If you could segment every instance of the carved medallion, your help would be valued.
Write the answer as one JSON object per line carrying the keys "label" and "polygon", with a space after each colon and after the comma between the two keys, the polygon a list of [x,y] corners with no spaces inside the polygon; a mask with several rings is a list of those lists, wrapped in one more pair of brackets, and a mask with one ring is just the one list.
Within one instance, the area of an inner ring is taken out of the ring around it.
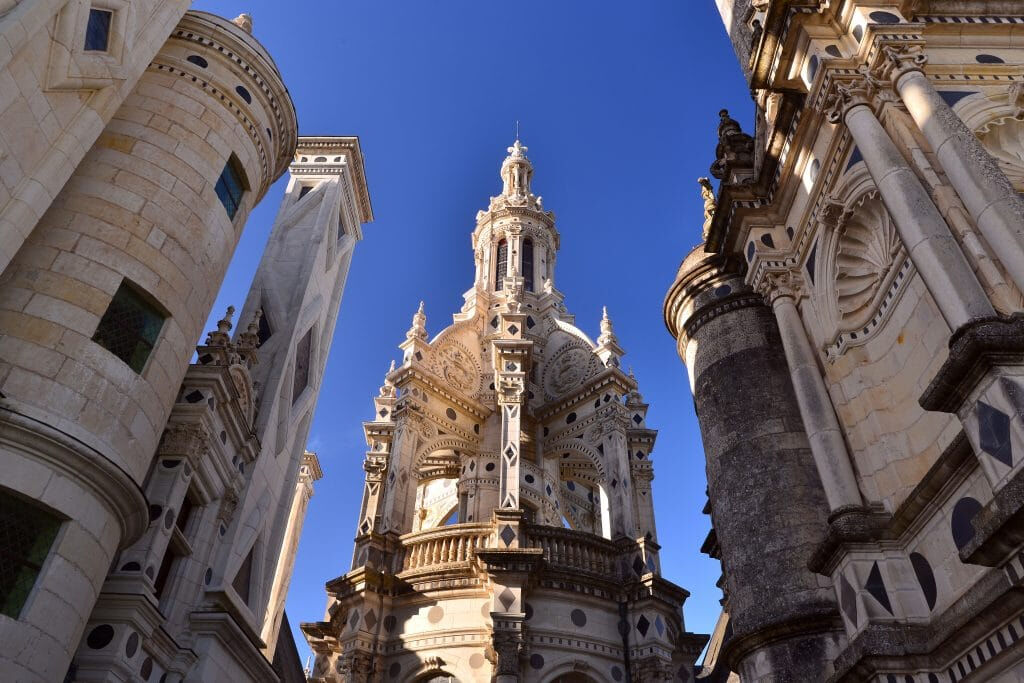
{"label": "carved medallion", "polygon": [[588,368],[593,356],[588,350],[576,345],[569,345],[561,349],[555,354],[545,370],[545,391],[552,396],[560,396],[577,389],[588,374]]}
{"label": "carved medallion", "polygon": [[476,361],[465,347],[454,341],[449,341],[440,347],[434,356],[434,371],[446,381],[454,389],[469,395],[475,394],[479,390],[480,380],[480,370]]}

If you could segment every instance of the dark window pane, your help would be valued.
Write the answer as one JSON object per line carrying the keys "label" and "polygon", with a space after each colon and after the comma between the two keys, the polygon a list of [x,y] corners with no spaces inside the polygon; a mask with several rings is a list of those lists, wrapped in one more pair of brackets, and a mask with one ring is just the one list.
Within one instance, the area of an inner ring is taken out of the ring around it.
{"label": "dark window pane", "polygon": [[258,345],[261,346],[272,336],[272,330],[265,312],[261,310],[261,314],[259,319],[257,336],[258,340]]}
{"label": "dark window pane", "polygon": [[534,292],[534,249],[532,240],[526,239],[523,243],[522,252],[522,274],[525,280],[525,291]]}
{"label": "dark window pane", "polygon": [[90,9],[87,25],[84,50],[89,51],[104,51],[108,50],[110,28],[112,16],[112,12],[98,9]]}
{"label": "dark window pane", "polygon": [[244,187],[240,173],[233,161],[229,160],[226,164],[215,187],[216,192],[228,215],[229,219],[233,219],[240,205]]}
{"label": "dark window pane", "polygon": [[308,385],[309,379],[311,348],[311,335],[312,329],[309,329],[296,346],[295,359],[295,370],[292,399],[294,403],[299,397]]}
{"label": "dark window pane", "polygon": [[165,551],[164,556],[157,574],[154,580],[154,593],[158,600],[162,598],[170,576],[173,565],[178,557],[175,553],[172,548],[168,546]]}
{"label": "dark window pane", "polygon": [[42,565],[48,555],[60,525],[60,520],[45,511],[18,497],[0,491],[0,614],[17,619],[35,583]]}
{"label": "dark window pane", "polygon": [[101,319],[92,339],[105,348],[131,367],[137,373],[141,373],[163,326],[165,317],[154,307],[123,281]]}
{"label": "dark window pane", "polygon": [[506,240],[501,240],[498,245],[497,252],[497,260],[495,272],[495,291],[501,291],[503,280],[507,271],[508,248]]}

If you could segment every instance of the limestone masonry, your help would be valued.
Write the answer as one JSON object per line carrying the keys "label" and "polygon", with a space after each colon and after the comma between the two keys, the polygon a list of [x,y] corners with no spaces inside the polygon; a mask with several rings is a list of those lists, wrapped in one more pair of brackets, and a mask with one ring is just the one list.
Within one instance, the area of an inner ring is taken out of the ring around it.
{"label": "limestone masonry", "polygon": [[656,431],[646,425],[646,408],[635,378],[621,369],[622,350],[605,311],[597,340],[590,340],[575,324],[554,281],[559,238],[554,216],[531,190],[533,167],[518,139],[501,166],[502,192],[477,214],[472,240],[476,278],[452,324],[430,338],[421,304],[402,343],[402,365],[390,369],[374,402],[374,419],[366,423],[365,484],[351,569],[327,583],[328,603],[324,621],[301,624],[317,657],[310,681],[390,681],[539,682],[692,680],[694,663],[708,637],[687,632],[681,611],[688,592],[661,577],[651,486]]}
{"label": "limestone masonry", "polygon": [[[297,138],[294,107],[272,59],[252,36],[247,14],[232,21],[187,9],[188,3],[117,0],[38,2],[0,1],[0,667],[0,681],[296,681],[305,679],[283,609],[307,502],[321,473],[316,455],[304,450],[354,246],[372,217],[358,140],[350,137]],[[232,309],[196,348],[249,212],[276,179],[289,169],[292,177],[233,337]]]}
{"label": "limestone masonry", "polygon": [[874,682],[1024,681],[1024,238],[1024,3],[999,0],[806,1],[718,0],[717,4],[757,107],[752,135],[722,110],[712,175],[720,181],[716,192],[708,178],[699,179],[704,203],[703,242],[684,258],[664,305],[665,319],[689,374],[706,453],[711,531],[702,549],[722,562],[723,612],[701,671],[704,680]]}

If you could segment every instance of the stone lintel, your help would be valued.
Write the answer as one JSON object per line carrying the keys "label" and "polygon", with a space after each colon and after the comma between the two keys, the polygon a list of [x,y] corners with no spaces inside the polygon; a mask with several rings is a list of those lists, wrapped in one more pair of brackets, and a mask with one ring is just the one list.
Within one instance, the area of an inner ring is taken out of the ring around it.
{"label": "stone lintel", "polygon": [[1006,317],[986,318],[972,321],[954,332],[950,340],[949,357],[918,400],[924,410],[952,413],[957,412],[980,380],[984,377],[988,370],[999,365],[1024,365],[1024,314],[1016,313]]}
{"label": "stone lintel", "polygon": [[476,557],[485,564],[486,571],[492,576],[501,575],[502,582],[509,583],[516,574],[524,581],[530,575],[538,571],[543,564],[544,552],[542,548],[508,548],[504,549],[492,548],[475,550]]}

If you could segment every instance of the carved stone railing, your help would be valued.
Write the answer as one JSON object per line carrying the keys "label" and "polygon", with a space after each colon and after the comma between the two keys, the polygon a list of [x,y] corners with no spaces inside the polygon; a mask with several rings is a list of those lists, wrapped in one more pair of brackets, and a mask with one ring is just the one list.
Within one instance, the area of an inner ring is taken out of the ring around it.
{"label": "carved stone railing", "polygon": [[587,572],[611,578],[618,574],[618,559],[623,551],[616,543],[593,534],[562,528],[540,525],[527,525],[526,530],[527,546],[543,549],[546,566],[556,569]]}
{"label": "carved stone railing", "polygon": [[490,524],[482,524],[466,523],[406,534],[399,538],[403,547],[402,573],[450,569],[455,565],[468,565],[473,557],[473,552],[478,548],[488,547],[493,528]]}

